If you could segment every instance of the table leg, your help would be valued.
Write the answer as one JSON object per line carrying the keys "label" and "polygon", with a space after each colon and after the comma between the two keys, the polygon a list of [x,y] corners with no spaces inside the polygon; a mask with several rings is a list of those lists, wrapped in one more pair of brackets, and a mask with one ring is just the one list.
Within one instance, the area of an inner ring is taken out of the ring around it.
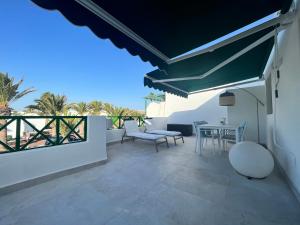
{"label": "table leg", "polygon": [[202,141],[201,134],[201,130],[202,129],[198,128],[198,144],[199,152],[200,156],[202,152]]}
{"label": "table leg", "polygon": [[197,153],[199,142],[199,137],[197,136],[199,136],[198,132],[198,128],[196,126],[196,138],[195,151]]}
{"label": "table leg", "polygon": [[240,142],[239,137],[239,128],[238,130],[236,127],[235,132],[236,143]]}
{"label": "table leg", "polygon": [[219,129],[217,130],[218,134],[218,146],[220,150],[221,147],[220,143],[221,141],[221,129]]}

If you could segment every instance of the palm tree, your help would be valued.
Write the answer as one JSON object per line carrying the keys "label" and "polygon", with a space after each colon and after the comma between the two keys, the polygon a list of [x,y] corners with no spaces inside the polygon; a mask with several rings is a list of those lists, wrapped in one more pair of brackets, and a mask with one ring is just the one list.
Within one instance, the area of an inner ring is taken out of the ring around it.
{"label": "palm tree", "polygon": [[[65,136],[69,133],[70,129],[70,128],[63,123],[61,123],[60,126],[60,131],[61,135]],[[68,123],[70,127],[74,128],[78,122],[79,120],[76,118],[64,118],[64,120]],[[64,107],[62,115],[67,116],[74,116],[74,114],[71,110],[70,112],[71,106],[72,105],[66,105],[68,106]]]}
{"label": "palm tree", "polygon": [[[0,73],[0,116],[7,115],[11,115],[12,111],[11,106],[10,108],[11,103],[12,103],[18,100],[24,96],[34,91],[34,89],[32,88],[28,88],[22,91],[19,91],[19,88],[23,82],[23,79],[19,80],[18,82],[14,83],[14,78],[9,76],[10,75],[6,74]],[[7,130],[6,128],[0,131],[0,140],[5,143],[6,143],[7,137]],[[4,126],[6,124],[6,120],[0,120],[0,127]],[[5,149],[4,146],[0,145],[0,150]]]}
{"label": "palm tree", "polygon": [[[69,106],[72,109],[76,111],[77,115],[82,116],[87,115],[89,112],[90,111],[89,104],[88,104],[85,102],[80,102],[78,103],[74,103]],[[81,136],[84,132],[84,124],[82,121],[79,126],[79,133]]]}
{"label": "palm tree", "polygon": [[104,109],[109,116],[120,116],[125,115],[124,112],[125,114],[125,109],[121,107],[117,107],[111,104],[107,103],[104,104]]}
{"label": "palm tree", "polygon": [[93,101],[89,103],[90,114],[91,113],[93,115],[98,115],[100,114],[102,109],[103,109],[103,105],[101,101]]}
{"label": "palm tree", "polygon": [[[67,97],[64,95],[56,95],[52,93],[48,92],[44,92],[39,99],[34,99],[35,104],[34,105],[30,105],[26,107],[27,109],[40,115],[49,116],[53,116],[62,115],[66,112],[67,104]],[[50,125],[51,129],[52,136],[56,136],[56,129],[54,124],[53,123]],[[48,122],[46,119],[46,123]]]}
{"label": "palm tree", "polygon": [[141,111],[129,109],[125,109],[125,113],[126,115],[135,116],[144,116],[145,113]]}
{"label": "palm tree", "polygon": [[30,105],[26,107],[27,109],[40,115],[46,115],[50,116],[50,115],[54,116],[59,115],[63,115],[67,106],[67,97],[64,95],[56,95],[52,93],[48,92],[44,92],[39,99],[34,99],[35,104],[34,105]]}
{"label": "palm tree", "polygon": [[120,120],[119,122],[119,116],[122,116],[124,112],[124,110],[120,108],[117,108],[111,104],[107,103],[104,103],[104,110],[110,118],[112,122],[113,126],[118,127],[119,127],[119,126],[121,122]]}
{"label": "palm tree", "polygon": [[156,100],[158,97],[159,96],[152,92],[150,93],[146,96],[145,95],[144,99],[152,101]]}
{"label": "palm tree", "polygon": [[75,111],[76,111],[77,115],[82,116],[83,116],[89,113],[89,104],[88,104],[85,102],[81,102],[77,103],[73,103],[68,106]]}

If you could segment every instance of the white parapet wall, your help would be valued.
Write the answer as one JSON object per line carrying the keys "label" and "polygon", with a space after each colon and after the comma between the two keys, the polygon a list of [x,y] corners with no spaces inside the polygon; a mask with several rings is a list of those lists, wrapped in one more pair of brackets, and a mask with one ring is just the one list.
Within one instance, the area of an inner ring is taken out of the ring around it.
{"label": "white parapet wall", "polygon": [[125,129],[110,129],[106,131],[106,135],[107,141],[108,144],[117,142],[121,141],[123,135],[125,131]]}
{"label": "white parapet wall", "polygon": [[0,188],[6,187],[38,178],[64,171],[96,163],[107,160],[106,143],[106,118],[101,116],[89,116],[87,122],[87,141],[85,142],[62,145],[58,146],[48,147],[17,152],[2,154],[0,156]]}
{"label": "white parapet wall", "polygon": [[210,123],[219,123],[222,118],[227,118],[227,108],[225,107],[219,106],[219,94],[225,91],[222,89],[220,90],[213,90],[205,92],[197,93],[188,96],[188,98],[185,98],[170,94],[166,93],[166,97],[165,102],[158,103],[154,102],[150,103],[147,108],[147,117],[158,118],[165,118],[163,123],[166,129],[166,124],[172,123],[177,124],[193,124],[194,121],[200,121],[204,120]]}

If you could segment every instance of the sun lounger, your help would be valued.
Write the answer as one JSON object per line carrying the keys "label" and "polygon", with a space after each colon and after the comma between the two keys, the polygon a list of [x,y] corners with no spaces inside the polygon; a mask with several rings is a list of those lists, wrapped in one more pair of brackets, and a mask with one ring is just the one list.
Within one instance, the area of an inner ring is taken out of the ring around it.
{"label": "sun lounger", "polygon": [[136,139],[139,139],[146,140],[154,142],[157,153],[158,151],[158,147],[156,147],[160,144],[165,143],[167,144],[167,147],[169,147],[168,142],[166,135],[153,134],[141,132],[138,127],[137,122],[133,120],[129,120],[124,122],[125,131],[123,136],[122,139],[121,143],[123,143],[124,138],[127,137],[132,138],[133,142],[135,138]]}
{"label": "sun lounger", "polygon": [[182,133],[177,131],[173,131],[159,130],[147,130],[144,132],[151,134],[153,134],[164,135],[168,137],[172,137],[174,140],[175,145],[177,145],[176,140],[181,139],[182,139],[183,144],[184,142],[184,141]]}

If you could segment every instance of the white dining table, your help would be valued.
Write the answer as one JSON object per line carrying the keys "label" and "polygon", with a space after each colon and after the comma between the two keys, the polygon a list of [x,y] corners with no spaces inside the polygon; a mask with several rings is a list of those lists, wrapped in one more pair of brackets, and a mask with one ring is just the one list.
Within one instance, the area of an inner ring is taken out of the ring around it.
{"label": "white dining table", "polygon": [[[240,137],[239,130],[240,132],[239,125],[229,124],[203,124],[201,125],[197,125],[196,127],[198,135],[197,137],[196,144],[196,149],[198,149],[198,151],[201,155],[202,148],[200,142],[201,144],[201,134],[200,130],[215,130],[219,131],[219,135],[223,130],[230,130],[235,131],[235,139],[236,143],[241,142]],[[218,137],[218,142],[220,147],[220,137]]]}

